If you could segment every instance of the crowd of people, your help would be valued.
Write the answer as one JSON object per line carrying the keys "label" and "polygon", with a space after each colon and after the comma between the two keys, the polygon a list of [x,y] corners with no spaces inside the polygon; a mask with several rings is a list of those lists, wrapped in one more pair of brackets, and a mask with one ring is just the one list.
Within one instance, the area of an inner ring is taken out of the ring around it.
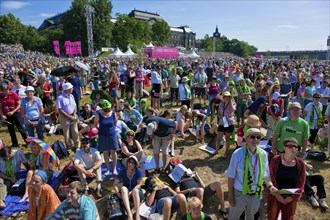
{"label": "crowd of people", "polygon": [[[267,189],[268,219],[276,220],[281,212],[282,219],[293,219],[299,201],[304,190],[313,207],[328,208],[323,176],[319,174],[311,175],[305,173],[313,167],[305,162],[307,149],[314,149],[320,138],[319,132],[330,132],[327,125],[330,118],[329,62],[312,61],[245,59],[236,57],[187,59],[86,59],[81,62],[88,68],[77,67],[75,63],[81,58],[55,58],[26,52],[16,45],[0,45],[0,113],[1,123],[7,127],[11,142],[9,147],[0,142],[0,208],[6,208],[4,200],[10,187],[23,175],[19,172],[22,165],[29,171],[25,174],[26,189],[21,201],[30,201],[29,219],[100,219],[94,200],[88,197],[89,189],[87,178],[96,178],[96,197],[102,197],[102,178],[101,167],[104,161],[106,168],[105,177],[111,173],[115,176],[114,191],[123,202],[129,219],[134,219],[129,200],[133,200],[135,211],[135,219],[140,219],[139,208],[144,199],[149,206],[155,205],[157,212],[167,219],[178,209],[183,219],[210,219],[209,215],[202,211],[204,201],[215,195],[219,201],[218,212],[223,218],[237,220],[244,212],[246,219],[253,219],[258,213],[263,186]],[[174,188],[158,179],[154,175],[165,175],[169,161],[169,156],[175,156],[176,138],[186,139],[190,132],[194,133],[195,144],[204,144],[206,138],[211,140],[208,144],[214,147],[214,155],[221,154],[221,160],[231,159],[227,170],[229,213],[225,206],[223,184],[216,180],[205,187],[202,176],[196,172],[184,175]],[[45,141],[44,132],[54,126],[63,135],[66,148],[74,155],[74,164],[80,180],[70,183],[67,198],[61,203],[53,189],[47,184],[53,175],[54,168],[50,162],[48,153],[42,150],[37,143],[28,141],[28,137],[35,137]],[[145,146],[151,144],[156,167],[152,175],[144,169],[143,158],[146,154]],[[31,156],[28,160],[22,151],[15,149],[20,145],[16,135],[17,129],[25,142],[23,146],[31,148]],[[75,68],[59,77],[52,75],[52,70],[61,66],[74,66]],[[96,95],[86,102],[80,102],[89,90]],[[295,189],[295,194],[285,194],[285,189]],[[312,185],[317,185],[317,201]],[[266,147],[261,148],[261,139],[267,142]],[[330,143],[328,142],[327,153],[330,161]],[[119,171],[118,163],[122,163],[125,167]],[[234,145],[233,154],[229,149]],[[2,138],[7,134],[1,133]]]}

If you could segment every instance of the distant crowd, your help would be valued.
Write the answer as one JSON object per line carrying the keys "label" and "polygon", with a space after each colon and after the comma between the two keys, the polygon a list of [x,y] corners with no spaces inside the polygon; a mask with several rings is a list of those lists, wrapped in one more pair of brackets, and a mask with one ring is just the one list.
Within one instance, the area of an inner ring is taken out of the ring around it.
{"label": "distant crowd", "polygon": [[[174,211],[179,210],[183,219],[210,219],[209,214],[202,212],[203,202],[214,194],[219,200],[219,215],[226,219],[238,220],[244,212],[246,219],[254,219],[259,214],[260,198],[263,186],[267,191],[267,219],[276,220],[281,212],[282,219],[293,219],[303,191],[313,207],[328,208],[323,175],[307,173],[314,168],[305,161],[309,149],[314,151],[322,145],[327,147],[327,159],[330,160],[330,148],[328,123],[330,119],[329,61],[268,60],[252,58],[245,59],[231,56],[213,58],[206,54],[196,59],[155,59],[63,58],[47,56],[36,52],[27,52],[19,45],[4,45],[0,44],[0,122],[7,127],[11,142],[9,147],[0,142],[0,209],[6,208],[4,201],[13,184],[22,177],[20,171],[22,164],[28,170],[24,175],[26,187],[21,202],[30,201],[29,219],[100,219],[99,214],[94,201],[88,197],[89,189],[88,178],[96,178],[96,196],[102,198],[102,175],[115,175],[114,192],[124,204],[128,219],[134,219],[129,200],[133,199],[135,210],[135,219],[140,219],[140,204],[144,201],[149,206],[155,206],[156,212],[162,215],[162,219],[170,219]],[[228,201],[230,205],[228,214],[224,201],[223,183],[215,181],[206,186],[198,172],[185,173],[173,189],[156,176],[168,175],[167,169],[171,161],[169,157],[174,157],[178,138],[186,139],[191,132],[194,137],[195,144],[206,144],[213,148],[212,155],[220,154],[219,160],[231,159],[226,174],[228,181]],[[54,158],[35,141],[29,141],[29,137],[35,137],[44,142],[45,131],[64,135],[65,149],[75,155],[73,163],[80,180],[70,183],[67,198],[61,203],[53,189],[47,183],[52,179],[55,168],[52,162]],[[145,146],[152,145],[155,168],[152,174],[144,168]],[[15,149],[20,145],[16,135],[17,129],[31,152],[31,157],[27,159],[22,151]],[[236,149],[231,155],[229,149],[234,145]],[[106,171],[102,173],[101,165],[106,164]],[[123,163],[124,169],[118,169],[118,163]],[[315,184],[317,188],[316,196],[313,190]],[[58,68],[69,67],[67,71]],[[91,95],[87,102],[85,95]],[[0,139],[8,134],[2,133]]]}

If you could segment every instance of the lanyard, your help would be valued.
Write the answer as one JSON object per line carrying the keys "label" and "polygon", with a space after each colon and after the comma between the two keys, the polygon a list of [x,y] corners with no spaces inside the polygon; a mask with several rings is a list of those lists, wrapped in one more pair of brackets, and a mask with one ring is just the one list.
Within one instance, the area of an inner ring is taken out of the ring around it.
{"label": "lanyard", "polygon": [[223,105],[223,115],[221,116],[225,116],[225,111],[228,106],[229,106],[230,102],[226,105],[227,106]]}
{"label": "lanyard", "polygon": [[258,162],[258,154],[255,156],[257,157],[254,163],[254,165],[252,165],[252,160],[250,154],[249,156],[249,160],[248,160],[250,165],[251,165],[253,171],[252,175],[253,173],[253,180],[255,183],[256,179],[256,169]]}

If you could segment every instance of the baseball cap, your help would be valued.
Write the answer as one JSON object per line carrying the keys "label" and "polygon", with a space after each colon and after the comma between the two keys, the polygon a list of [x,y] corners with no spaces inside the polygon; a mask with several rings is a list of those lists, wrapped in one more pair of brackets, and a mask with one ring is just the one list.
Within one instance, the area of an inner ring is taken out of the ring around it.
{"label": "baseball cap", "polygon": [[152,122],[148,124],[147,127],[147,133],[148,135],[152,135],[153,133],[156,129],[155,128],[155,124]]}

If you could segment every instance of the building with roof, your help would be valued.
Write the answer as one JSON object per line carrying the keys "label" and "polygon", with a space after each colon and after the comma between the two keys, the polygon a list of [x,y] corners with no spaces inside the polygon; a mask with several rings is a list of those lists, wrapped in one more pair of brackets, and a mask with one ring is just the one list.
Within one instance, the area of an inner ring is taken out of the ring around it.
{"label": "building with roof", "polygon": [[216,25],[216,28],[214,33],[213,34],[213,38],[220,39],[222,41],[224,41],[228,39],[227,37],[223,35],[221,36],[220,32],[218,30],[218,25]]}
{"label": "building with roof", "polygon": [[189,27],[190,26],[183,26],[179,27],[171,27],[171,33],[170,46],[180,47],[191,48],[195,48],[196,42],[196,33],[193,32]]}
{"label": "building with roof", "polygon": [[145,11],[138,10],[134,9],[127,15],[130,17],[141,20],[146,21],[148,22],[151,27],[156,21],[164,20],[163,19],[159,14],[155,13],[153,13]]}
{"label": "building with roof", "polygon": [[54,30],[63,29],[63,25],[62,20],[63,15],[65,15],[68,11],[61,13],[52,17],[45,19],[38,29],[39,32],[42,32],[46,30]]}

